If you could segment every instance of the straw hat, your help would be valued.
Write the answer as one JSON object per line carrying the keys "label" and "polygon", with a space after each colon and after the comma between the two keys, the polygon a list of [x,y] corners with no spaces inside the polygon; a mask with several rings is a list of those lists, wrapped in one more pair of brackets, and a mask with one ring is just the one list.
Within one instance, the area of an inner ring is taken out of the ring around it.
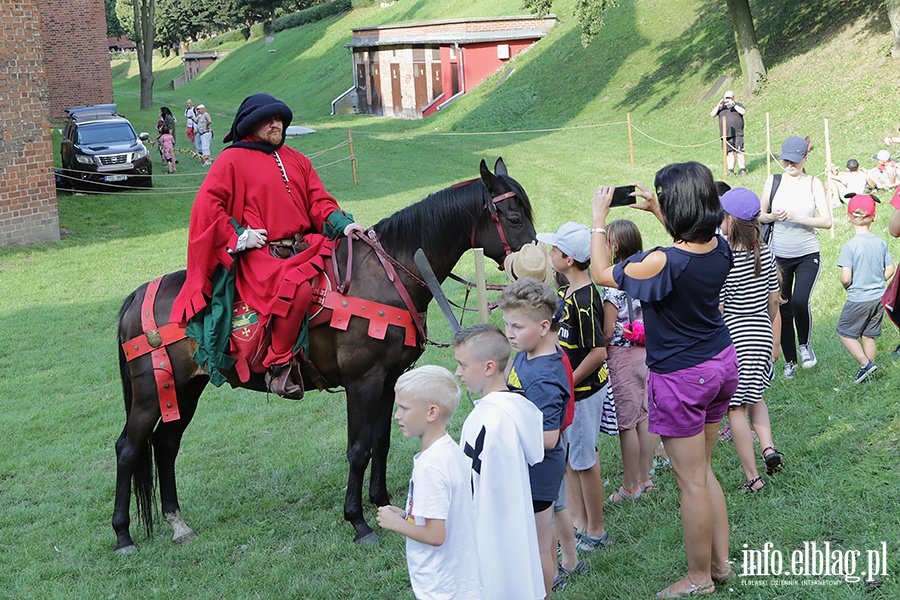
{"label": "straw hat", "polygon": [[524,277],[530,277],[549,285],[554,282],[554,272],[550,264],[546,249],[533,244],[529,244],[522,247],[519,251],[509,254],[504,261],[504,268],[508,277],[512,282]]}

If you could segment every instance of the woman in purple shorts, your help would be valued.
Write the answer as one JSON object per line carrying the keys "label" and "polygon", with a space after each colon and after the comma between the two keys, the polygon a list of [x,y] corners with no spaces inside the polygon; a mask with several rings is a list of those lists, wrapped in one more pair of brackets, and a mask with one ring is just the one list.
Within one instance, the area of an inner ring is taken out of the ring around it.
{"label": "woman in purple shorts", "polygon": [[645,200],[633,207],[655,213],[675,242],[671,246],[638,253],[612,267],[602,267],[610,264],[605,227],[614,188],[602,187],[595,192],[592,205],[593,219],[591,254],[592,273],[597,284],[621,289],[641,301],[645,326],[647,359],[649,371],[649,432],[661,435],[681,492],[681,511],[689,574],[657,594],[661,599],[715,593],[715,583],[725,581],[733,572],[728,562],[729,529],[725,497],[709,463],[720,424],[739,380],[736,353],[719,308],[719,292],[733,264],[728,243],[715,233],[724,216],[710,170],[696,161],[666,166],[656,174],[655,185],[658,201],[646,187],[639,185],[633,195]]}

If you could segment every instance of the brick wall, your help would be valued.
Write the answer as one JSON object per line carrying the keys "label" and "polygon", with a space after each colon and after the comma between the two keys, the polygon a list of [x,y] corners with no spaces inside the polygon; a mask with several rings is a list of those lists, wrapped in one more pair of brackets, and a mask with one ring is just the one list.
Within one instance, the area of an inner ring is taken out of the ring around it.
{"label": "brick wall", "polygon": [[0,4],[0,81],[0,194],[0,248],[18,244],[59,240],[59,221],[56,210],[56,188],[53,176],[53,150],[50,138],[50,123],[47,119],[47,92],[41,53],[41,32],[37,25],[36,0],[2,0]]}
{"label": "brick wall", "polygon": [[556,22],[555,16],[549,16],[545,18],[537,18],[529,16],[505,17],[466,19],[403,24],[356,28],[352,30],[354,39],[393,39],[407,37],[423,38],[432,35],[445,35],[449,36],[470,33],[501,32],[509,32],[527,30],[538,30],[545,31],[551,28]]}
{"label": "brick wall", "polygon": [[33,0],[40,15],[40,24],[44,40],[44,67],[48,85],[50,119],[64,119],[64,109],[75,106],[112,103],[113,95],[104,4],[103,0]]}
{"label": "brick wall", "polygon": [[47,119],[47,88],[44,74],[41,33],[37,23],[37,0],[0,0],[0,81],[0,197],[0,248],[21,244],[58,240],[59,232],[50,125]]}

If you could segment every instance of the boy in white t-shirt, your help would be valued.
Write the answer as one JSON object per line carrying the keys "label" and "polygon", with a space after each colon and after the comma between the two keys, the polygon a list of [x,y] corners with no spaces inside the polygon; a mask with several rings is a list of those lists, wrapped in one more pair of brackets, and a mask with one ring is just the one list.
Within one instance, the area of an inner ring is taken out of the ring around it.
{"label": "boy in white t-shirt", "polygon": [[454,375],[443,367],[427,365],[402,374],[395,386],[396,419],[405,437],[420,437],[423,451],[415,455],[405,510],[389,505],[378,508],[377,522],[385,529],[396,531],[406,536],[406,556],[413,591],[417,599],[481,599],[481,586],[477,553],[473,543],[476,533],[469,469],[471,463],[460,448],[446,432],[446,425],[459,403],[460,391]]}

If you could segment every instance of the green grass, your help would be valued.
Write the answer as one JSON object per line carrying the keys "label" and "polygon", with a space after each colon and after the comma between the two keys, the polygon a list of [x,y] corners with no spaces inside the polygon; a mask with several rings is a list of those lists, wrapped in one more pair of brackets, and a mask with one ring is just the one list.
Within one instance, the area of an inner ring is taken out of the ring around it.
{"label": "green grass", "polygon": [[[140,552],[125,558],[112,555],[114,536],[110,526],[115,468],[113,444],[124,422],[115,346],[117,311],[122,299],[145,280],[184,267],[190,204],[206,170],[183,154],[175,176],[166,175],[156,159],[154,189],[145,193],[59,196],[61,242],[0,251],[0,598],[411,598],[401,536],[385,532],[377,549],[356,547],[341,513],[347,472],[343,396],[311,393],[299,404],[242,390],[208,389],[184,441],[177,468],[183,517],[201,536],[186,547],[174,546],[164,523],[148,541],[132,528]],[[154,106],[168,105],[178,117],[187,97],[206,104],[214,118],[214,155],[241,99],[263,90],[289,101],[296,121],[318,131],[288,142],[308,155],[329,149],[353,134],[360,185],[353,186],[348,161],[320,169],[325,185],[358,220],[370,224],[448,184],[476,176],[478,160],[502,156],[533,199],[538,231],[550,231],[566,220],[587,221],[591,193],[599,183],[651,182],[655,170],[669,162],[696,159],[720,169],[710,102],[702,99],[718,75],[739,75],[725,4],[708,0],[623,0],[591,47],[583,49],[569,0],[557,5],[560,22],[547,38],[511,63],[515,70],[501,85],[498,74],[429,120],[412,122],[356,116],[328,117],[329,102],[353,82],[345,44],[353,26],[520,12],[517,0],[442,2],[414,0],[383,9],[369,8],[277,35],[272,45],[253,39],[177,92],[165,87],[181,70],[180,57],[157,60]],[[779,378],[767,395],[777,443],[788,465],[762,495],[740,496],[741,470],[732,446],[722,444],[713,458],[731,509],[731,553],[740,568],[743,545],[758,550],[768,540],[786,555],[805,541],[829,542],[843,550],[868,550],[887,542],[889,563],[884,588],[866,595],[863,583],[757,588],[731,583],[738,598],[892,598],[900,595],[896,575],[900,528],[892,492],[898,481],[900,430],[896,399],[898,365],[887,355],[898,343],[898,332],[888,323],[879,342],[880,372],[862,387],[851,384],[856,367],[833,332],[844,297],[835,263],[840,246],[853,233],[838,211],[834,238],[822,234],[823,270],[813,298],[814,343],[820,364],[788,383]],[[786,5],[775,0],[758,0],[753,6],[770,80],[755,98],[741,98],[748,106],[747,137],[751,174],[743,183],[760,193],[765,176],[765,112],[770,112],[774,147],[788,134],[813,135],[810,172],[824,169],[823,118],[829,118],[835,163],[855,156],[864,165],[896,123],[891,107],[898,102],[895,67],[886,55],[889,28],[880,3],[834,0]],[[662,471],[654,497],[633,506],[607,507],[606,525],[617,545],[589,558],[590,573],[573,580],[562,598],[647,598],[685,570],[674,476]],[[112,62],[116,101],[138,130],[155,131],[157,110],[140,111],[137,64],[119,56]],[[388,469],[389,490],[397,503],[404,497],[415,443],[395,434]],[[604,437],[598,446],[610,493],[622,483],[618,441]],[[639,213],[616,209],[639,223],[648,245],[667,242],[659,226]],[[447,342],[451,332],[434,305],[429,318],[431,338]],[[635,131],[636,168],[630,168],[625,113],[649,138]],[[420,362],[453,366],[450,350],[430,347]],[[312,159],[321,166],[347,155],[343,147]],[[455,438],[469,408],[464,400],[449,429]],[[891,208],[882,205],[874,231],[883,237]],[[472,279],[472,257],[465,256],[457,272]],[[449,282],[444,289],[462,302],[462,287]],[[505,130],[501,135],[446,135]],[[502,275],[489,268],[491,281],[500,283]],[[374,508],[366,507],[366,518],[374,525]],[[179,126],[178,147],[187,147]]]}

